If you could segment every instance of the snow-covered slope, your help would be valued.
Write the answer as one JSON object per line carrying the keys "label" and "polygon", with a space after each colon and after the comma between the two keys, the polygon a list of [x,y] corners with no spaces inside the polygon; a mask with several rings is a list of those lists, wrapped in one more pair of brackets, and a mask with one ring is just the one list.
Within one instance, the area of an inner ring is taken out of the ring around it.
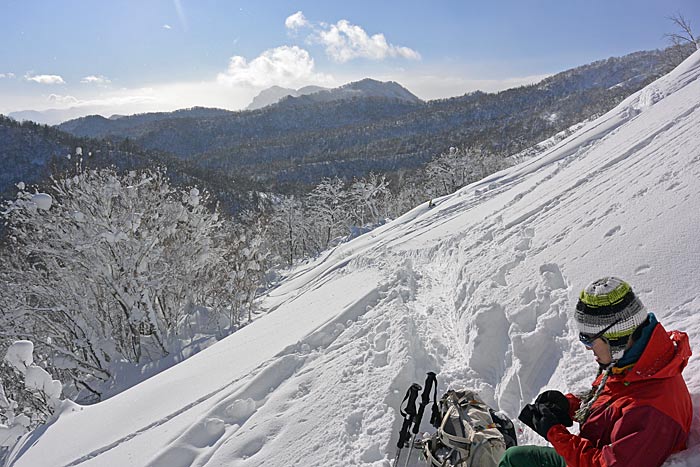
{"label": "snow-covered slope", "polygon": [[[11,466],[268,466],[390,466],[400,419],[397,407],[409,383],[423,382],[426,370],[437,371],[441,392],[450,384],[476,387],[486,400],[513,416],[544,387],[579,391],[589,385],[597,365],[577,341],[570,314],[578,291],[593,278],[612,273],[628,279],[646,304],[666,327],[688,331],[695,355],[684,372],[697,410],[700,406],[700,242],[700,51],[670,73],[539,156],[436,201],[437,207],[420,206],[399,219],[339,247],[303,268],[263,300],[271,312],[228,338],[179,365],[103,403],[88,407],[68,407],[55,421],[28,438],[14,451]],[[689,450],[671,457],[666,466],[700,466],[700,418],[696,416]],[[519,434],[521,442],[543,442],[527,428]]]}

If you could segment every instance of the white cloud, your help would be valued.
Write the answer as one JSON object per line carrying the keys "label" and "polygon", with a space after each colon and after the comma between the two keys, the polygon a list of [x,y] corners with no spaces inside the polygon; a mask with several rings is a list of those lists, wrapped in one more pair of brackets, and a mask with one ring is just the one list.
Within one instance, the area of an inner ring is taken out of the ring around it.
{"label": "white cloud", "polygon": [[82,78],[80,82],[86,84],[99,84],[103,85],[111,83],[111,80],[101,75],[91,75],[83,78]]}
{"label": "white cloud", "polygon": [[418,52],[408,47],[390,44],[382,33],[370,35],[360,26],[351,24],[348,20],[341,19],[335,24],[328,24],[323,22],[311,24],[300,10],[286,18],[285,25],[287,29],[294,31],[307,27],[312,29],[312,33],[309,37],[309,42],[322,44],[325,48],[326,54],[334,61],[342,63],[358,58],[365,58],[375,60],[383,60],[387,58],[399,57],[414,60],[420,60],[421,56]]}
{"label": "white cloud", "polygon": [[24,78],[28,81],[31,81],[42,84],[65,84],[65,82],[61,76],[57,75],[31,75],[27,74]]}
{"label": "white cloud", "polygon": [[157,97],[153,95],[153,89],[144,88],[143,90],[125,90],[126,93],[135,92],[139,94],[134,95],[126,94],[88,100],[80,102],[79,106],[95,106],[118,107],[141,104],[146,104],[157,101]]}
{"label": "white cloud", "polygon": [[11,79],[15,77],[15,74],[10,72],[11,73],[0,73],[0,79],[5,79],[3,78]]}
{"label": "white cloud", "polygon": [[107,117],[114,114],[126,115],[149,112],[164,112],[197,106],[213,107],[237,110],[245,108],[260,90],[247,86],[229,86],[212,79],[208,81],[155,83],[147,87],[123,88],[104,88],[93,86],[78,87],[71,96],[56,94],[52,97],[35,93],[26,95],[0,90],[0,113],[6,114],[12,112],[29,110],[44,111],[52,109],[76,110],[63,120],[91,114],[99,114]]}
{"label": "white cloud", "polygon": [[301,10],[286,18],[285,25],[286,29],[296,30],[305,27],[309,25],[308,21],[303,14]]}
{"label": "white cloud", "polygon": [[249,62],[242,56],[232,56],[226,71],[217,75],[217,83],[231,85],[246,85],[254,87],[265,87],[273,85],[288,86],[306,85],[312,83],[320,84],[332,80],[330,76],[315,72],[315,66],[314,61],[307,51],[296,46],[283,46],[267,50],[256,58]]}
{"label": "white cloud", "polygon": [[381,60],[391,57],[399,57],[418,61],[421,57],[419,53],[413,49],[388,43],[384,35],[380,33],[369,36],[365,30],[361,27],[350,23],[346,20],[340,20],[336,24],[328,25],[322,24],[312,38],[325,46],[326,54],[332,59],[337,62],[343,63],[356,58],[365,58],[375,60]]}
{"label": "white cloud", "polygon": [[169,30],[173,28],[169,25],[169,24],[165,24],[161,27],[164,29]]}
{"label": "white cloud", "polygon": [[57,108],[64,109],[69,107],[73,108],[94,107],[113,107],[117,108],[130,105],[146,104],[156,101],[157,99],[152,88],[141,88],[137,89],[123,89],[117,92],[91,98],[81,99],[71,95],[50,94],[46,99],[51,104],[51,108]]}
{"label": "white cloud", "polygon": [[78,105],[82,102],[74,96],[66,95],[50,94],[48,97],[48,101],[56,104],[63,105]]}

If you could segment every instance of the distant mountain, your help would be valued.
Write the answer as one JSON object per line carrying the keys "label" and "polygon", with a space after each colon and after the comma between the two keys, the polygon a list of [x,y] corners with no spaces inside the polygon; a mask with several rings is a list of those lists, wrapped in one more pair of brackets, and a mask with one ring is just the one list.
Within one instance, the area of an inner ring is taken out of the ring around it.
{"label": "distant mountain", "polygon": [[302,102],[311,103],[327,102],[360,98],[377,98],[396,99],[414,103],[421,102],[418,97],[396,82],[383,82],[367,78],[356,82],[352,82],[337,88],[329,89],[316,86],[309,86],[296,90],[274,86],[262,91],[246,109],[253,110],[258,109],[281,102],[287,98],[295,98],[305,96]]}
{"label": "distant mountain", "polygon": [[65,109],[49,109],[41,111],[29,110],[12,112],[7,115],[18,121],[30,121],[41,124],[56,125],[69,120],[77,118],[86,114],[98,114],[107,109],[96,107],[88,108],[84,107],[72,107]]}
{"label": "distant mountain", "polygon": [[309,86],[298,89],[298,90],[276,86],[273,86],[260,92],[247,107],[246,110],[256,110],[276,103],[286,97],[296,97],[321,91],[328,89],[326,88],[315,86]]}
{"label": "distant mountain", "polygon": [[[289,101],[297,101],[296,104],[301,103],[319,103],[357,99],[376,98],[380,99],[397,100],[410,103],[423,103],[420,99],[398,83],[394,82],[383,82],[370,79],[363,79],[363,80],[347,84],[337,88],[315,92],[300,96],[298,99],[289,99]],[[285,99],[282,103],[287,102]]]}
{"label": "distant mountain", "polygon": [[127,116],[114,116],[107,118],[100,115],[91,115],[68,121],[58,125],[59,129],[75,135],[100,138],[111,136],[119,136],[132,133],[164,120],[179,119],[185,120],[196,119],[206,119],[232,115],[236,113],[224,109],[197,107],[168,112],[146,113]]}
{"label": "distant mountain", "polygon": [[[87,115],[95,117],[98,120],[109,114],[109,109],[101,106],[84,106],[80,107],[72,107],[65,109],[50,109],[42,111],[31,110],[12,112],[6,115],[20,122],[29,121],[40,124],[52,125],[56,125],[82,118]],[[206,117],[231,112],[226,110],[200,107],[193,107],[193,108],[177,110],[173,112],[164,112],[140,114],[133,115],[136,117],[142,117],[140,121],[158,120],[158,116],[168,115],[168,118],[197,117]],[[124,117],[124,115],[112,115],[107,119],[112,120],[117,120]],[[146,115],[150,117],[142,118]]]}
{"label": "distant mountain", "polygon": [[[33,122],[18,122],[0,114],[0,197],[0,201],[14,198],[17,191],[15,185],[20,182],[30,185],[42,185],[48,182],[48,176],[73,171],[78,160],[82,160],[83,167],[115,167],[120,170],[131,170],[144,168],[167,167],[170,179],[174,184],[190,186],[195,185],[208,189],[222,205],[225,210],[231,212],[239,211],[242,205],[248,207],[258,202],[259,188],[247,179],[228,174],[203,169],[187,161],[182,161],[162,152],[141,150],[128,141],[115,142],[77,137],[46,125],[40,125]],[[78,146],[82,149],[82,157],[76,155]]]}
{"label": "distant mountain", "polygon": [[[49,174],[49,167],[51,159],[64,158],[74,150],[78,138],[58,131],[50,127],[29,123],[22,124],[6,117],[0,116],[0,167],[0,198],[6,198],[12,197],[16,194],[15,184],[22,182],[29,184],[37,183]],[[63,134],[63,138],[57,135]]]}
{"label": "distant mountain", "polygon": [[680,61],[670,58],[668,51],[649,51],[603,60],[554,75],[537,84],[511,89],[493,94],[477,92],[454,98],[423,102],[396,83],[382,83],[372,80],[364,80],[334,89],[296,97],[286,97],[276,104],[252,111],[195,114],[191,112],[150,114],[120,118],[112,121],[94,116],[62,124],[60,128],[79,136],[106,137],[130,142],[146,149],[166,151],[203,169],[226,174],[240,174],[269,183],[287,184],[316,183],[320,178],[337,175],[346,178],[362,176],[370,171],[387,172],[416,168],[452,146],[477,146],[502,155],[514,154],[578,122],[607,111],[627,96],[673,68]]}

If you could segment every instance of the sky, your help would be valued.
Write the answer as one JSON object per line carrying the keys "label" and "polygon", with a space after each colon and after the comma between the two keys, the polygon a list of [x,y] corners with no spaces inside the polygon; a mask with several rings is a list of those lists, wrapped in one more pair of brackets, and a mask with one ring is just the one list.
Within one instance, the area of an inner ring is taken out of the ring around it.
{"label": "sky", "polygon": [[538,81],[547,75],[612,56],[667,46],[663,33],[675,31],[667,16],[680,12],[700,29],[700,3],[695,0],[640,0],[534,1],[404,0],[336,2],[301,1],[133,0],[108,1],[74,0],[0,0],[0,113],[78,107],[108,115],[204,106],[236,110],[245,108],[259,91],[273,85],[294,88],[310,85],[333,87],[368,77],[384,81],[396,81],[425,100],[462,95],[475,90],[494,91]]}

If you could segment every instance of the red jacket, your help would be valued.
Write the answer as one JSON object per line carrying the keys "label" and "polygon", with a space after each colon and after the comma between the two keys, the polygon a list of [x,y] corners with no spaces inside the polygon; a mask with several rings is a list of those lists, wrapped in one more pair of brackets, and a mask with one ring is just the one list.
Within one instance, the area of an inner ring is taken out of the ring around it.
{"label": "red jacket", "polygon": [[[571,435],[563,425],[555,425],[547,432],[547,438],[556,450],[566,461],[568,467],[660,467],[670,454],[685,449],[692,419],[692,405],[689,392],[681,374],[691,354],[687,334],[678,331],[666,332],[661,325],[657,324],[643,353],[635,364],[620,372],[615,372],[609,376],[604,389],[593,405],[589,418],[580,426],[580,435]],[[581,401],[572,395],[568,395],[572,414],[579,406]],[[601,374],[593,384],[597,385],[602,378]]]}

